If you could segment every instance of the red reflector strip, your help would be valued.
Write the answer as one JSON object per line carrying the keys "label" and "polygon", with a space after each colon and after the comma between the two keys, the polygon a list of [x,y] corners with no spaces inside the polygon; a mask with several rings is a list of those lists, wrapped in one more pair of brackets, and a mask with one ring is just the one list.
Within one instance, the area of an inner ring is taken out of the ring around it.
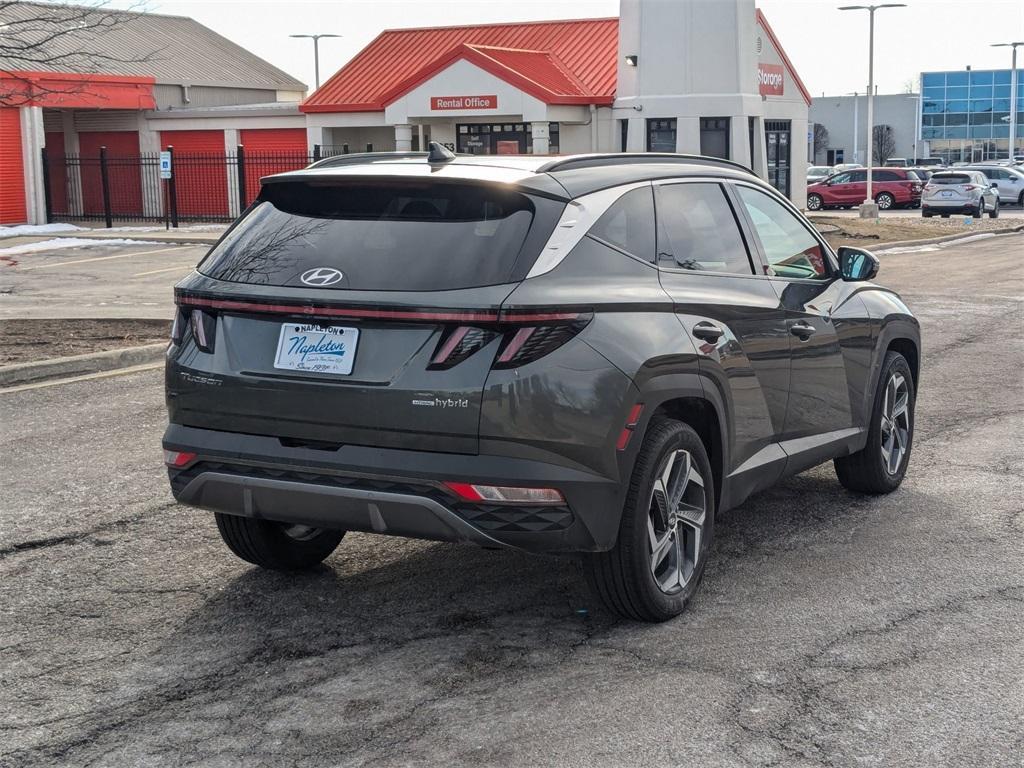
{"label": "red reflector strip", "polygon": [[518,330],[509,343],[499,356],[497,362],[504,363],[508,362],[513,359],[536,329],[533,327],[526,327]]}
{"label": "red reflector strip", "polygon": [[627,418],[626,426],[631,427],[635,427],[638,422],[640,414],[641,414],[644,406],[638,403],[632,407]]}
{"label": "red reflector strip", "polygon": [[180,468],[184,467],[189,464],[197,458],[197,454],[193,452],[179,452],[164,450],[165,463],[169,466]]}
{"label": "red reflector strip", "polygon": [[445,482],[443,484],[457,495],[464,499],[472,501],[481,501],[483,498],[472,484],[467,483],[451,482]]}
{"label": "red reflector strip", "polygon": [[388,319],[433,322],[498,322],[498,313],[486,311],[440,311],[400,310],[334,307],[318,305],[297,305],[275,304],[238,300],[210,299],[181,295],[176,298],[176,303],[181,306],[201,307],[218,310],[274,314],[373,319]]}
{"label": "red reflector strip", "polygon": [[616,443],[616,449],[619,451],[623,451],[627,446],[632,435],[632,431],[629,427],[624,427],[621,432]]}
{"label": "red reflector strip", "polygon": [[469,331],[469,327],[461,326],[453,332],[443,346],[435,356],[432,361],[433,364],[439,364],[445,362],[447,359]]}
{"label": "red reflector strip", "polygon": [[535,323],[565,321],[572,321],[580,318],[580,313],[576,312],[502,312],[499,319],[503,322],[516,323]]}

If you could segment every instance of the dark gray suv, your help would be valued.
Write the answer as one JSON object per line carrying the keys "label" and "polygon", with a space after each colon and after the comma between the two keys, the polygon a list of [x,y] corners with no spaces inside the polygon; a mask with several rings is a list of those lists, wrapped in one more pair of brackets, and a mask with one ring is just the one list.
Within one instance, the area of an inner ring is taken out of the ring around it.
{"label": "dark gray suv", "polygon": [[718,515],[786,476],[833,459],[840,483],[858,492],[885,493],[899,487],[910,459],[920,355],[919,324],[897,295],[873,283],[879,261],[863,250],[830,247],[788,201],[741,166],[711,158],[647,154],[560,157],[456,157],[436,145],[427,153],[348,156],[265,179],[258,199],[175,291],[178,309],[165,369],[169,421],[164,444],[173,494],[182,503],[213,510],[225,544],[239,557],[263,567],[290,571],[319,564],[352,530],[582,556],[592,589],[613,612],[657,622],[681,613],[700,583]]}

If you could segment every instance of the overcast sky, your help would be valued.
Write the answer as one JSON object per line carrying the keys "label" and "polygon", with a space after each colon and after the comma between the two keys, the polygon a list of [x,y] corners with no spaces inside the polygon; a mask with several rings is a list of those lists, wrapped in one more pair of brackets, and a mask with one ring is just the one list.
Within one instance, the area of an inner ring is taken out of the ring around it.
{"label": "overcast sky", "polygon": [[[618,0],[293,0],[286,2],[251,0],[146,0],[148,11],[190,16],[245,47],[312,86],[314,81],[312,41],[288,38],[291,33],[336,33],[343,38],[321,40],[321,77],[324,81],[380,32],[388,28],[606,16],[618,16]],[[990,48],[991,43],[1024,40],[1024,0],[906,0],[908,7],[880,10],[876,18],[876,78],[879,93],[900,93],[922,71],[964,68],[1009,68],[1010,48]],[[867,12],[838,12],[837,6],[863,0],[762,0],[758,2],[813,97],[865,90],[867,79]],[[133,0],[114,0],[115,7],[129,7]],[[1019,49],[1018,67],[1024,67],[1024,49]]]}

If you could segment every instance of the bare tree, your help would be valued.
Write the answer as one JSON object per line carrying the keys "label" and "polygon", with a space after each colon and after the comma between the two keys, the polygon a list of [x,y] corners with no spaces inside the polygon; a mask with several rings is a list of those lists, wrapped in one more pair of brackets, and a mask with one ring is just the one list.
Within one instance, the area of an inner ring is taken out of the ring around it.
{"label": "bare tree", "polygon": [[879,165],[883,165],[891,157],[895,151],[895,141],[893,129],[890,125],[885,124],[874,126],[872,131],[873,139],[873,154],[874,162]]}
{"label": "bare tree", "polygon": [[26,72],[74,73],[80,75],[116,72],[120,64],[151,61],[158,51],[147,52],[141,55],[117,55],[115,46],[105,45],[105,39],[113,32],[121,30],[135,18],[142,5],[137,5],[126,11],[107,8],[107,0],[84,0],[85,4],[65,5],[52,2],[25,2],[21,0],[0,0],[0,105],[13,106],[29,103],[43,95],[90,92],[89,77],[66,83],[57,78],[52,82],[41,83],[38,78],[25,77]]}
{"label": "bare tree", "polygon": [[909,78],[903,82],[903,93],[908,94],[915,94],[918,86],[916,78]]}
{"label": "bare tree", "polygon": [[815,123],[813,129],[813,153],[816,161],[818,156],[828,148],[830,142],[830,138],[828,130],[823,124]]}

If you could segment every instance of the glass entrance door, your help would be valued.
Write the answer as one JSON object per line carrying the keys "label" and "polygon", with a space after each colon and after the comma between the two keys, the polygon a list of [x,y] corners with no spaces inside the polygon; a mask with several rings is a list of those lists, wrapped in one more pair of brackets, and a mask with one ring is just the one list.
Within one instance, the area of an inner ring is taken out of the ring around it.
{"label": "glass entrance door", "polygon": [[768,182],[781,193],[788,197],[790,193],[791,143],[791,121],[765,121]]}

